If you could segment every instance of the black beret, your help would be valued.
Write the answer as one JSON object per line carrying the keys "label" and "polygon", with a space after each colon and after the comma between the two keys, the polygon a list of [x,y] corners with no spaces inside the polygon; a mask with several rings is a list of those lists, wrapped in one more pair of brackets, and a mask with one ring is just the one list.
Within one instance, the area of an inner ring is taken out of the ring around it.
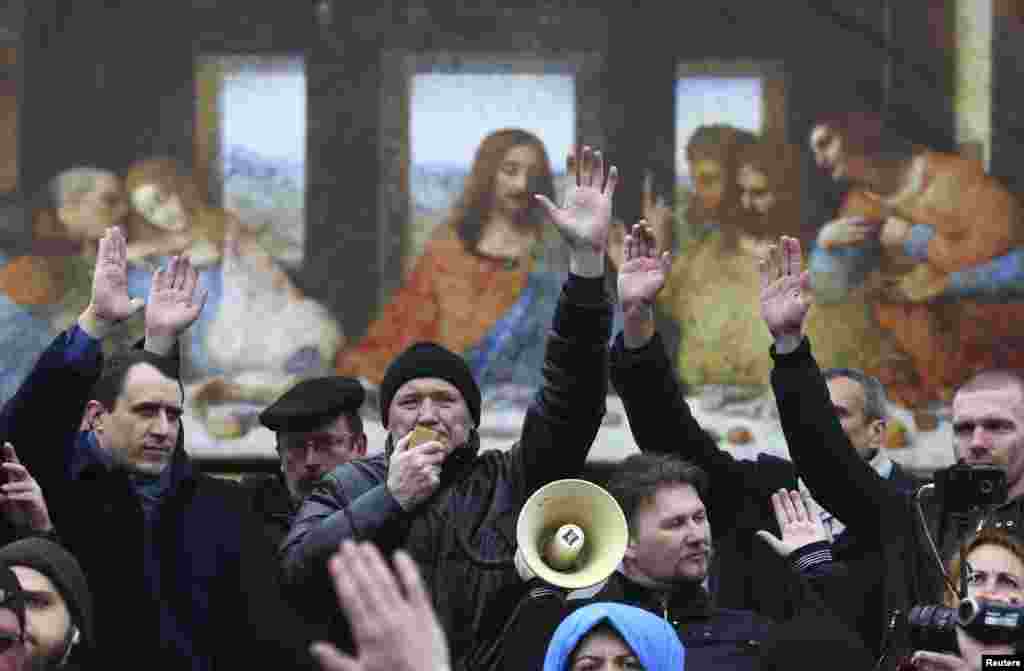
{"label": "black beret", "polygon": [[317,430],[346,412],[358,412],[365,400],[365,391],[359,381],[349,377],[321,377],[302,381],[293,387],[259,415],[260,422],[268,428],[276,432],[307,432]]}

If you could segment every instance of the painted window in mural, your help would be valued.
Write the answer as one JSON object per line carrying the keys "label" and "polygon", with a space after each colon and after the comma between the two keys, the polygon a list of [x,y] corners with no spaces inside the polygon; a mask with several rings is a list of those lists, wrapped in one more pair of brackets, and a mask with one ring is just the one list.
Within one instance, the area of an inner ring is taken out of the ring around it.
{"label": "painted window in mural", "polygon": [[[573,142],[575,116],[573,76],[561,74],[502,74],[478,72],[468,68],[469,72],[416,74],[411,79],[410,149],[412,206],[414,214],[408,254],[415,257],[421,253],[426,241],[440,224],[449,218],[456,203],[465,192],[475,157],[480,150],[488,151],[499,139],[494,136],[486,146],[483,141],[499,129],[520,129],[533,134],[543,146],[555,180],[564,176],[564,156]],[[527,191],[528,184],[523,182],[522,188],[507,196],[520,203]],[[527,166],[528,171],[536,171],[536,166]]]}
{"label": "painted window in mural", "polygon": [[737,180],[738,153],[743,145],[754,143],[763,126],[765,77],[753,66],[745,68],[733,65],[716,68],[712,66],[682,68],[676,83],[676,212],[674,231],[661,233],[662,240],[670,240],[677,251],[673,272],[661,298],[663,310],[680,328],[677,364],[684,380],[695,389],[707,385],[756,386],[762,375],[763,344],[750,309],[757,297],[742,283],[726,293],[732,301],[723,301],[723,287],[719,284],[712,292],[710,284],[727,268],[730,279],[738,274],[748,280],[747,261],[739,252],[752,246],[755,237],[737,234],[747,229],[742,223],[740,191]]}
{"label": "painted window in mural", "polygon": [[294,284],[290,271],[302,263],[305,234],[306,78],[303,57],[291,54],[239,55],[207,54],[197,60],[195,170],[190,182],[204,204],[195,211],[194,222],[214,231],[215,251],[200,278],[211,294],[199,322],[190,330],[185,419],[191,448],[245,457],[273,453],[273,436],[256,421],[259,412],[297,381],[330,372],[342,338],[341,327],[321,304],[307,296]]}
{"label": "painted window in mural", "polygon": [[274,257],[292,266],[301,261],[304,238],[305,157],[306,153],[306,81],[302,56],[288,55],[223,55],[203,57],[199,66],[199,137],[203,137],[199,170],[203,172],[212,197],[236,214],[246,228],[259,234],[263,245]]}
{"label": "painted window in mural", "polygon": [[[782,212],[764,207],[767,184],[751,183],[745,192],[741,185],[740,166],[760,140],[772,137],[782,124],[786,80],[773,64],[733,62],[681,63],[675,83],[675,137],[676,141],[674,211],[656,204],[658,194],[651,194],[644,209],[661,246],[674,252],[672,270],[658,300],[659,328],[679,375],[703,412],[702,419],[733,446],[748,443],[755,451],[785,454],[784,440],[777,428],[759,420],[771,415],[773,402],[766,393],[769,365],[768,336],[758,318],[758,283],[755,256],[778,230],[775,221],[783,221]],[[800,205],[795,189],[787,208]],[[752,214],[760,206],[766,216]]]}
{"label": "painted window in mural", "polygon": [[488,59],[481,62],[454,61],[438,67],[408,67],[407,149],[401,153],[407,160],[409,215],[404,238],[404,275],[398,288],[384,299],[384,307],[363,338],[338,357],[338,371],[378,385],[389,362],[409,344],[429,339],[465,355],[487,399],[503,394],[526,398],[539,385],[544,342],[565,269],[565,250],[533,195],[543,193],[555,200],[564,175],[564,159],[573,143],[576,130],[576,95],[573,71],[559,64],[532,63],[527,66]]}
{"label": "painted window in mural", "polygon": [[728,181],[723,174],[721,161],[715,160],[722,136],[735,133],[755,135],[760,132],[762,123],[762,77],[752,74],[729,76],[710,74],[697,74],[678,77],[676,85],[676,148],[677,204],[687,215],[685,223],[696,234],[715,223],[717,212],[734,194],[726,193]]}

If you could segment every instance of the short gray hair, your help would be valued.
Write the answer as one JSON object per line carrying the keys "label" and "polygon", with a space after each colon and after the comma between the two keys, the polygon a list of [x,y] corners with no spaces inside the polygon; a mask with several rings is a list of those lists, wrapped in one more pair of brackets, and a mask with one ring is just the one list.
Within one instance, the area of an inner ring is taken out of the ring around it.
{"label": "short gray hair", "polygon": [[827,381],[838,378],[848,378],[857,382],[861,387],[864,393],[864,413],[867,419],[872,420],[880,419],[885,421],[888,417],[887,406],[887,397],[883,386],[878,379],[865,373],[858,369],[837,367],[823,370],[823,377]]}
{"label": "short gray hair", "polygon": [[76,202],[95,189],[96,183],[99,179],[106,177],[117,180],[117,176],[110,171],[88,166],[79,166],[62,171],[51,180],[49,187],[50,195],[55,206],[59,207]]}

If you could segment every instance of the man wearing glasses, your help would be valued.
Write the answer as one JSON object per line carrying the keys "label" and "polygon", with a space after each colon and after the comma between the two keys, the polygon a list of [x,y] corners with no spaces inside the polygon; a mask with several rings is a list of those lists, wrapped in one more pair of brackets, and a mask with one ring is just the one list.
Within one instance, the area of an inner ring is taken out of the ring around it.
{"label": "man wearing glasses", "polygon": [[277,547],[288,532],[294,514],[322,476],[340,464],[366,456],[367,441],[359,411],[365,400],[365,391],[357,380],[345,377],[322,377],[301,381],[260,414],[260,423],[276,433],[278,454],[280,459],[280,473],[273,476],[250,476],[245,481],[245,485],[257,488],[256,504],[264,519],[265,531]]}

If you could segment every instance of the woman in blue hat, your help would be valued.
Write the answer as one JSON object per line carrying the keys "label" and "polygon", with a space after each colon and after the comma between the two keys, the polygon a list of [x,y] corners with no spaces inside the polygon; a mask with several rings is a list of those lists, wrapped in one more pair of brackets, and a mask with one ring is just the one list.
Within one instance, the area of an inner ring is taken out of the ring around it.
{"label": "woman in blue hat", "polygon": [[626,669],[648,671],[680,671],[684,669],[685,650],[672,626],[666,621],[643,609],[619,603],[596,603],[578,609],[565,619],[555,631],[546,653],[543,671],[617,671]]}

